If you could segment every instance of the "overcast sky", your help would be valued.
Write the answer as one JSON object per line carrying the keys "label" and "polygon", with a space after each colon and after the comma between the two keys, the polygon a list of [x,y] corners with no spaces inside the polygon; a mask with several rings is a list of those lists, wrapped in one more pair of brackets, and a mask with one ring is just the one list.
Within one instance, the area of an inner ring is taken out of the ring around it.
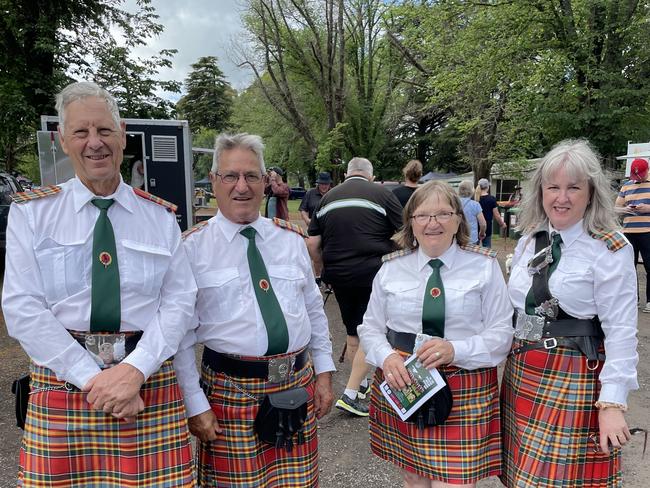
{"label": "overcast sky", "polygon": [[[243,28],[240,20],[241,0],[151,0],[159,17],[158,22],[164,25],[164,31],[159,37],[150,39],[148,46],[136,50],[135,54],[142,57],[152,55],[163,49],[177,49],[178,53],[172,58],[173,70],[165,69],[160,71],[160,79],[183,81],[191,69],[191,65],[203,56],[217,56],[219,65],[232,87],[238,90],[244,89],[251,83],[252,73],[248,70],[238,68],[234,63],[230,52],[232,43],[243,37]],[[134,10],[135,0],[126,0],[125,9]]]}

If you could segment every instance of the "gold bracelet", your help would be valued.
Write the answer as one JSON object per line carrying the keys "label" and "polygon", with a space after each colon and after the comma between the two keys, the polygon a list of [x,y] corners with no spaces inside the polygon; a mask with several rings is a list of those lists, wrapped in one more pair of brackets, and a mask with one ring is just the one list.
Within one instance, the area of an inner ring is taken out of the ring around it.
{"label": "gold bracelet", "polygon": [[595,407],[600,410],[604,410],[610,408],[617,409],[624,412],[627,411],[627,406],[623,404],[610,402],[604,402],[598,401],[595,403]]}

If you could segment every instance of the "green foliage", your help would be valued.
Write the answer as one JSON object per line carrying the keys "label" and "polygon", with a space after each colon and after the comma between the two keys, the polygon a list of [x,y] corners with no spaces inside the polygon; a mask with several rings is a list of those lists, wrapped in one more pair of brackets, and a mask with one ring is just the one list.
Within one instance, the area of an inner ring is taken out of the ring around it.
{"label": "green foliage", "polygon": [[234,93],[218,65],[216,56],[202,57],[192,65],[192,70],[185,81],[185,87],[188,93],[180,99],[176,106],[180,117],[188,120],[193,131],[198,131],[202,128],[208,128],[219,132],[229,127]]}
{"label": "green foliage", "polygon": [[[211,154],[203,153],[194,154],[194,176],[195,182],[208,176],[209,171],[211,170],[213,159]],[[194,133],[192,139],[192,146],[207,149],[213,149],[215,140],[218,133],[216,130],[208,128],[200,128],[198,132]]]}

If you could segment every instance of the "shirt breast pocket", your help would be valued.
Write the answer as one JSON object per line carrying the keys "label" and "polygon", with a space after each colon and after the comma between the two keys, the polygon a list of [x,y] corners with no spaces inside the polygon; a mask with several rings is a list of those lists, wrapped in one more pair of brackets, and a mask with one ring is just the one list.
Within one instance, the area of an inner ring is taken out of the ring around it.
{"label": "shirt breast pocket", "polygon": [[168,249],[158,246],[127,240],[121,241],[123,251],[122,258],[119,263],[121,282],[126,290],[151,296],[158,295],[163,282],[164,276],[170,266],[171,258],[171,253]]}
{"label": "shirt breast pocket", "polygon": [[464,279],[466,280],[448,280],[444,282],[446,314],[452,316],[467,316],[480,317],[481,295],[480,284],[478,280]]}
{"label": "shirt breast pocket", "polygon": [[84,240],[62,243],[48,238],[35,249],[35,254],[42,277],[46,301],[50,305],[82,291],[88,287],[88,271],[91,259],[90,249]]}
{"label": "shirt breast pocket", "polygon": [[268,273],[274,290],[283,312],[294,315],[300,313],[304,308],[304,300],[302,292],[305,282],[305,276],[301,269],[295,266],[287,265],[270,265],[268,268]]}
{"label": "shirt breast pocket", "polygon": [[561,258],[557,268],[552,275],[552,293],[560,298],[563,297],[571,297],[570,301],[573,303],[583,304],[590,304],[593,299],[593,278],[592,263],[586,260],[572,257],[571,259],[564,258],[564,262]]}
{"label": "shirt breast pocket", "polygon": [[417,310],[421,316],[423,297],[423,292],[420,292],[420,287],[418,282],[414,280],[412,281],[396,281],[388,282],[385,287],[387,293],[386,308],[389,318],[395,314],[412,314]]}
{"label": "shirt breast pocket", "polygon": [[239,270],[235,267],[229,268],[221,268],[204,272],[196,276],[197,286],[199,290],[199,301],[202,302],[200,307],[198,308],[202,316],[200,318],[201,322],[207,322],[212,323],[228,321],[242,313],[243,307],[242,286],[241,288]]}

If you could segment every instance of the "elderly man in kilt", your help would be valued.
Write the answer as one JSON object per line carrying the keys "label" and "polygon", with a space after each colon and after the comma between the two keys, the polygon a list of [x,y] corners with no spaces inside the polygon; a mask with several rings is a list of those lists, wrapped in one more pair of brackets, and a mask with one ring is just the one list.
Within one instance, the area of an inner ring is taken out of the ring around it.
{"label": "elderly man in kilt", "polygon": [[7,235],[7,256],[2,305],[9,334],[18,340],[31,359],[31,391],[20,457],[19,485],[27,487],[64,486],[103,487],[195,487],[191,447],[182,398],[171,360],[191,324],[197,289],[180,240],[180,231],[173,213],[174,205],[124,183],[119,173],[127,137],[113,96],[93,83],[72,83],[57,96],[60,141],[73,166],[76,176],[63,184],[17,195],[10,214]]}
{"label": "elderly man in kilt", "polygon": [[[198,481],[203,486],[236,487],[286,487],[304,488],[318,486],[316,419],[328,413],[332,405],[331,373],[334,369],[327,323],[322,299],[313,274],[302,229],[286,221],[261,217],[259,211],[264,194],[265,172],[262,141],[258,136],[243,134],[232,135],[222,134],[217,139],[210,178],[219,209],[216,216],[186,232],[184,243],[198,285],[197,312],[198,328],[191,332],[175,361],[188,412],[190,429],[200,440],[198,451]],[[193,345],[197,342],[204,344],[201,381],[196,369]]]}

